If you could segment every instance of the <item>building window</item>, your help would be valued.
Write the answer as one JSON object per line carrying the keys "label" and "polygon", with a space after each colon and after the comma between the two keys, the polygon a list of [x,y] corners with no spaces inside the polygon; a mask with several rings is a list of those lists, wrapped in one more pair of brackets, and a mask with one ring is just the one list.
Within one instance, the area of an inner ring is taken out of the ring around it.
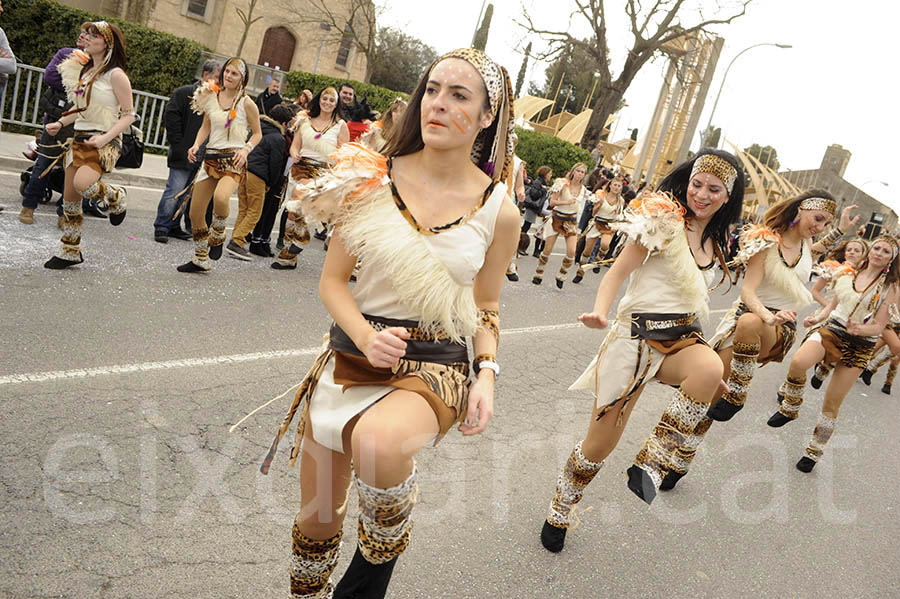
{"label": "building window", "polygon": [[182,5],[180,14],[189,18],[200,20],[211,23],[215,5],[215,0],[182,0]]}
{"label": "building window", "polygon": [[187,7],[186,11],[190,14],[197,16],[204,17],[206,13],[207,0],[188,0]]}
{"label": "building window", "polygon": [[350,24],[346,24],[337,54],[336,65],[340,67],[347,68],[349,57],[353,42],[352,30]]}

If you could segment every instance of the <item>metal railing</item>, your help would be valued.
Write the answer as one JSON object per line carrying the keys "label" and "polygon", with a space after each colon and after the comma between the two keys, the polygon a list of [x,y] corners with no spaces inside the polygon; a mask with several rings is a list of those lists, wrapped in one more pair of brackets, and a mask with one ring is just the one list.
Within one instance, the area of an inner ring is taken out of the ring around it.
{"label": "metal railing", "polygon": [[[43,76],[44,68],[18,63],[16,74],[10,77],[0,99],[0,122],[41,129],[43,114],[39,107],[39,100],[44,90]],[[136,124],[143,132],[145,146],[158,149],[168,149],[163,117],[168,97],[135,90],[133,94],[134,108],[140,119],[140,123]]]}

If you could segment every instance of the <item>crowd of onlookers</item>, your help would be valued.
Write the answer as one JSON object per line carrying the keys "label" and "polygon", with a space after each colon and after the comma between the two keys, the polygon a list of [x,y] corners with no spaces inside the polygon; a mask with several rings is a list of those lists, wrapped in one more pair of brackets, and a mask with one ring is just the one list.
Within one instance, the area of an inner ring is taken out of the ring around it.
{"label": "crowd of onlookers", "polygon": [[[273,257],[273,232],[279,211],[287,196],[292,164],[302,159],[291,150],[298,114],[318,114],[322,92],[337,93],[334,121],[344,123],[349,136],[342,135],[339,143],[358,140],[379,117],[364,100],[357,98],[353,84],[344,82],[336,90],[326,88],[315,93],[305,88],[293,100],[282,97],[280,79],[272,78],[255,99],[261,119],[262,139],[247,157],[247,173],[238,189],[238,213],[231,242],[227,248],[232,256],[249,260],[250,256]],[[190,209],[192,184],[202,163],[202,148],[197,160],[189,160],[188,153],[203,123],[203,116],[192,109],[191,100],[199,86],[219,79],[220,63],[210,60],[202,65],[200,80],[174,89],[164,111],[164,124],[169,147],[167,158],[168,176],[153,225],[155,242],[166,243],[171,239],[192,240]],[[23,224],[34,224],[33,212],[48,194],[47,188],[62,193],[64,174],[59,156],[66,140],[73,135],[72,124],[51,135],[45,125],[56,122],[70,107],[57,66],[77,49],[84,49],[87,40],[84,27],[74,46],[57,51],[45,69],[43,92],[39,103],[45,127],[34,145],[25,153],[36,162],[23,176],[22,206],[19,218]],[[548,166],[540,166],[531,178],[524,172],[525,194],[517,193],[516,198],[523,215],[519,255],[527,255],[531,243],[529,233],[534,237],[533,255],[537,257],[543,248],[543,223],[551,213],[548,203],[553,174]],[[621,193],[626,205],[642,190],[643,184],[634,187],[626,176],[598,164],[582,181],[588,193],[578,220],[578,231],[583,234],[595,211],[595,203],[614,180],[622,184]],[[107,218],[103,200],[83,199],[83,214]],[[0,29],[0,77],[12,54]],[[278,232],[274,236],[275,250],[283,248],[287,214],[283,213]],[[57,205],[58,225],[62,230],[65,223],[61,198]],[[316,238],[324,240],[327,234],[325,228],[311,223]],[[581,238],[578,251],[579,260],[585,242]],[[212,217],[211,208],[206,215],[207,225]],[[379,122],[376,126],[379,134],[384,133]]]}
{"label": "crowd of onlookers", "polygon": [[[255,100],[260,113],[263,138],[247,158],[247,178],[251,184],[242,183],[238,191],[238,220],[241,230],[233,240],[239,246],[249,241],[244,255],[273,256],[271,239],[278,212],[288,192],[293,132],[290,126],[298,114],[308,109],[320,96],[305,88],[294,100],[282,97],[280,80],[273,77]],[[190,104],[194,93],[205,81],[217,81],[221,65],[210,59],[202,65],[201,79],[173,90],[164,112],[164,123],[168,145],[167,164],[169,170],[165,188],[159,202],[153,226],[155,242],[167,243],[169,239],[191,240],[190,202],[192,181],[203,163],[202,155],[192,162],[188,158],[188,153],[202,124],[203,116],[193,111]],[[62,194],[64,181],[63,164],[59,157],[63,143],[73,135],[72,124],[52,135],[44,128],[25,151],[25,156],[36,162],[23,174],[22,203],[19,219],[23,224],[34,224],[34,209],[55,191]],[[45,68],[42,95],[39,101],[43,124],[54,123],[71,107],[57,67],[76,49],[83,49],[86,37],[83,30],[77,38],[74,47],[59,49]],[[345,82],[337,90],[339,98],[336,113],[348,125],[351,141],[357,140],[378,117],[364,100],[357,99],[353,84]],[[6,63],[10,62],[15,73],[15,59],[0,28],[0,78],[5,86]],[[82,203],[83,214],[103,218],[107,217],[104,201],[84,199]],[[56,206],[59,229],[64,227],[61,197]],[[284,219],[275,240],[276,248],[281,248],[284,234]],[[324,240],[325,230],[315,230],[316,237]]]}

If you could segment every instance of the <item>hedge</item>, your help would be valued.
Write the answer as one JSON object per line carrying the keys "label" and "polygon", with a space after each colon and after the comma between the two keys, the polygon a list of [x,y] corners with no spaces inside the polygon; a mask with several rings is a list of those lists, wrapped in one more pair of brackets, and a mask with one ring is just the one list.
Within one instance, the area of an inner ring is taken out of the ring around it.
{"label": "hedge", "polygon": [[[323,89],[330,86],[337,89],[341,83],[348,80],[298,71],[291,71],[286,73],[286,91],[281,94],[286,98],[296,98],[305,89],[311,90],[314,94]],[[408,99],[410,95],[367,83],[350,80],[358,98],[366,98],[371,109],[382,112],[388,108],[395,98],[400,97]]]}
{"label": "hedge", "polygon": [[593,164],[589,152],[570,143],[548,134],[517,128],[516,132],[519,138],[516,154],[526,163],[526,169],[530,176],[534,177],[539,167],[545,164],[552,169],[554,178],[564,176],[575,163],[582,162],[588,165],[589,172]]}
{"label": "hedge", "polygon": [[104,20],[116,23],[122,30],[126,40],[127,70],[133,89],[168,96],[178,87],[194,81],[196,68],[201,60],[201,54],[206,48],[197,42],[165,33],[137,24],[69,7],[50,0],[5,0],[0,23],[19,62],[40,67],[45,67],[59,48],[74,46],[81,24],[87,21]]}

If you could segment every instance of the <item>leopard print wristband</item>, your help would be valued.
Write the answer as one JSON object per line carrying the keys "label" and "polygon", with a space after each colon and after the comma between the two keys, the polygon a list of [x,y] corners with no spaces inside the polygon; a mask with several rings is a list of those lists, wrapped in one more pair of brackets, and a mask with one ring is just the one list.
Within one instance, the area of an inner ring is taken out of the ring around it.
{"label": "leopard print wristband", "polygon": [[487,332],[494,338],[499,348],[500,322],[499,311],[495,310],[479,309],[479,313],[480,323],[479,327]]}

